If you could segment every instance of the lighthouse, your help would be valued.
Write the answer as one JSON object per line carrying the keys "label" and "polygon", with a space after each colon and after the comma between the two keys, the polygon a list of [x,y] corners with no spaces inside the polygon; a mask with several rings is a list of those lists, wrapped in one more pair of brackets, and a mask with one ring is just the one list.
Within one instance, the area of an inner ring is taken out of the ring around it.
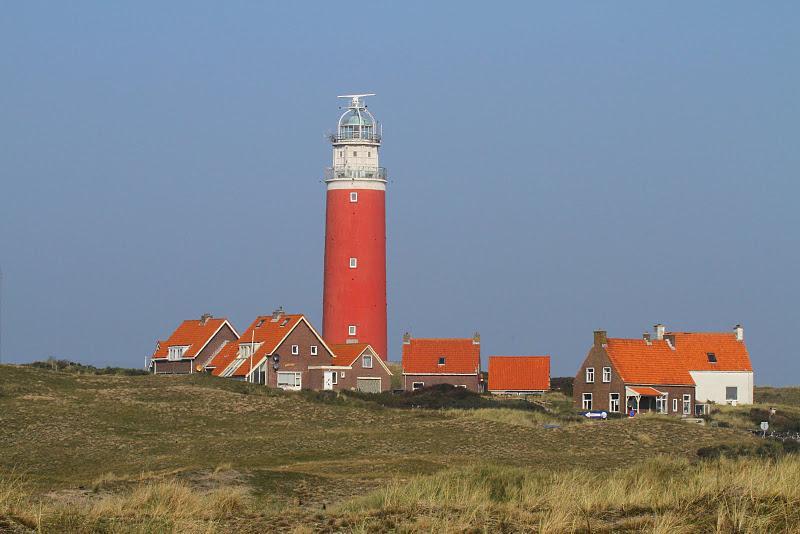
{"label": "lighthouse", "polygon": [[350,102],[339,119],[336,132],[330,136],[332,147],[332,166],[326,169],[325,182],[327,187],[323,303],[323,337],[330,343],[369,343],[382,359],[387,360],[386,251],[385,210],[386,170],[379,164],[379,150],[381,143],[381,127],[367,108],[364,98],[375,94],[341,95]]}

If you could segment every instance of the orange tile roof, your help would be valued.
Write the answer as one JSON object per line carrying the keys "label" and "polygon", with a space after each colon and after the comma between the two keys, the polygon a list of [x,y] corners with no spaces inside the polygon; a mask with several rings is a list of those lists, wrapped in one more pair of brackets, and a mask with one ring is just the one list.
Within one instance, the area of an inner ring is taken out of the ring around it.
{"label": "orange tile roof", "polygon": [[[402,365],[403,373],[410,374],[474,374],[480,372],[480,343],[474,343],[472,338],[460,338],[452,339],[436,338],[420,339],[412,338],[408,343],[404,343],[402,347]],[[440,357],[445,357],[445,365],[439,365],[438,363]]]}
{"label": "orange tile roof", "polygon": [[695,385],[684,362],[678,352],[670,347],[666,341],[653,340],[649,345],[642,339],[608,338],[607,352],[614,366],[624,382],[636,384],[667,385]]}
{"label": "orange tile roof", "polygon": [[366,343],[352,343],[350,344],[328,344],[329,348],[333,351],[334,357],[332,365],[339,366],[350,366],[361,354],[369,345]]}
{"label": "orange tile roof", "polygon": [[[282,314],[277,320],[273,320],[273,315],[258,316],[239,339],[239,343],[261,343],[252,358],[252,365],[257,365],[265,356],[273,354],[282,340],[303,317],[303,314]],[[251,358],[247,357],[234,372],[231,376],[244,377],[250,372],[250,364]]]}
{"label": "orange tile roof", "polygon": [[488,391],[545,391],[550,389],[550,360],[549,356],[490,356],[488,363],[489,383],[488,381]]}
{"label": "orange tile roof", "polygon": [[157,348],[151,357],[154,359],[167,358],[168,354],[168,350],[170,346],[189,346],[184,354],[183,358],[194,358],[209,340],[226,321],[226,318],[208,318],[204,324],[199,320],[187,320],[182,322],[179,326],[166,341],[160,341]]}
{"label": "orange tile roof", "polygon": [[[745,343],[737,340],[735,333],[704,333],[670,332],[665,335],[674,337],[674,345],[676,349],[686,363],[688,369],[692,371],[752,371],[752,367]],[[707,353],[713,353],[716,357],[716,363],[709,362]]]}
{"label": "orange tile roof", "polygon": [[213,368],[210,373],[215,376],[219,376],[237,356],[239,345],[238,341],[233,341],[229,342],[226,342],[212,359],[206,366],[208,368]]}

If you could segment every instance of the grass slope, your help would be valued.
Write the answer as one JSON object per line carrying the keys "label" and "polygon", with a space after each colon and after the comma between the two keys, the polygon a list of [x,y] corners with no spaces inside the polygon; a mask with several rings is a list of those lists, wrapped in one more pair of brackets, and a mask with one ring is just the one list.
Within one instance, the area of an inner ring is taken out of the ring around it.
{"label": "grass slope", "polygon": [[[698,448],[757,441],[737,430],[696,426],[661,417],[568,424],[556,429],[542,427],[542,422],[553,422],[540,412],[487,408],[474,411],[452,410],[390,409],[362,399],[275,391],[262,387],[203,376],[168,377],[78,374],[0,365],[0,487],[13,488],[0,495],[0,528],[38,528],[44,531],[240,531],[289,530],[311,524],[315,530],[402,529],[402,522],[376,523],[374,506],[358,501],[363,495],[425,479],[468,470],[495,469],[513,478],[515,472],[545,477],[587,469],[596,473],[623,470],[649,456],[668,455],[680,462],[696,461]],[[425,528],[421,510],[413,506],[403,509],[409,528]]]}

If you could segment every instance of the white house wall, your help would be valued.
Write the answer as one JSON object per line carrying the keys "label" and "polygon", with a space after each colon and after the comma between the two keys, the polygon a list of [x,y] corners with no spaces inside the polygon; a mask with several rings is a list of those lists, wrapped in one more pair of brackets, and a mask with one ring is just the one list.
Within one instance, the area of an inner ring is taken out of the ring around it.
{"label": "white house wall", "polygon": [[696,401],[702,403],[711,401],[720,404],[726,404],[726,387],[738,387],[738,399],[736,404],[753,404],[753,375],[752,371],[742,372],[700,371],[689,371],[696,384]]}

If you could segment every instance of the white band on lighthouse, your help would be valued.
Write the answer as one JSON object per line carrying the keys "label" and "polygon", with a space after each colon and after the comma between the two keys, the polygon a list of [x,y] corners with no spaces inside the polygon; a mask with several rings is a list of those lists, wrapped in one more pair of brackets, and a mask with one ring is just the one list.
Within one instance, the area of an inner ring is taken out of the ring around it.
{"label": "white band on lighthouse", "polygon": [[327,190],[375,190],[384,191],[386,190],[386,186],[385,182],[373,180],[336,180],[327,182]]}

